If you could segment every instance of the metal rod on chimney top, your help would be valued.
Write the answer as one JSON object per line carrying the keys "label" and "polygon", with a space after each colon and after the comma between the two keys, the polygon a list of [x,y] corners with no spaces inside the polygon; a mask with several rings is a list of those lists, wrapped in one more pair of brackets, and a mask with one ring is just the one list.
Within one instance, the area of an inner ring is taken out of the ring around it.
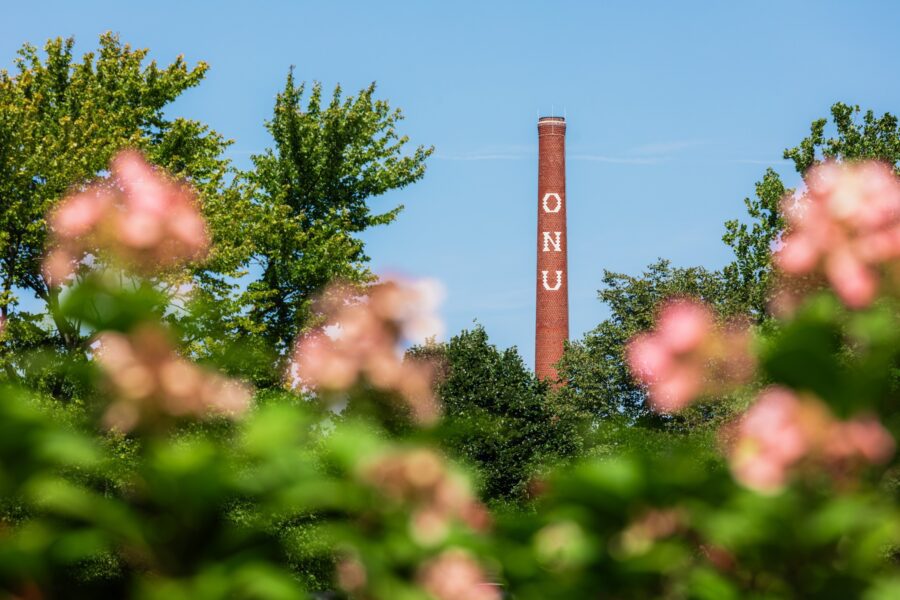
{"label": "metal rod on chimney top", "polygon": [[555,366],[562,356],[564,343],[568,338],[568,292],[565,161],[565,143],[566,123],[564,117],[551,116],[538,118],[539,157],[538,174],[537,262],[536,279],[536,314],[535,371],[539,379],[548,379],[555,384],[559,380]]}

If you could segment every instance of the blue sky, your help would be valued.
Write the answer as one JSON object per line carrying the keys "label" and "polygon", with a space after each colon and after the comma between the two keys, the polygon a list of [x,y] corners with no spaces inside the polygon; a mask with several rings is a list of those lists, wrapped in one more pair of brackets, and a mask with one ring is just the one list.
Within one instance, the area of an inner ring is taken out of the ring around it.
{"label": "blue sky", "polygon": [[486,2],[196,2],[14,2],[0,1],[0,65],[10,67],[15,50],[26,41],[40,45],[49,37],[75,35],[79,54],[95,47],[98,34],[111,29],[132,45],[148,48],[160,63],[183,53],[190,64],[202,59],[212,66],[206,80],[175,103],[171,113],[201,119],[235,142],[229,154],[240,167],[270,143],[263,126],[290,65],[295,65],[298,78],[354,91],[376,80],[380,96],[402,108],[407,118],[401,127],[413,142],[437,147],[422,182],[374,200],[376,210],[402,203],[407,207],[396,223],[365,235],[375,270],[441,278],[449,292],[443,311],[450,334],[479,321],[500,346],[518,345],[529,365],[533,362],[537,115],[565,111],[568,121],[568,186],[571,336],[576,339],[603,319],[608,311],[595,297],[604,268],[635,274],[658,257],[668,257],[677,265],[722,266],[730,257],[720,240],[725,219],[743,215],[742,201],[769,165],[796,181],[780,152],[805,136],[810,122],[839,100],[884,112],[900,113],[900,82],[895,69],[900,50],[900,2]]}

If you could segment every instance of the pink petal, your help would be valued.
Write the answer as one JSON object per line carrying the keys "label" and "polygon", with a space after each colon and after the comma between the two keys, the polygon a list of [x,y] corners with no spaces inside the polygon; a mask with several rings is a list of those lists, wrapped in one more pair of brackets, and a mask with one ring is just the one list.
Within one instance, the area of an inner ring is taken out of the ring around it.
{"label": "pink petal", "polygon": [[815,267],[819,257],[819,250],[811,238],[799,232],[786,237],[781,248],[774,256],[776,264],[783,272],[794,274],[804,274],[812,271]]}
{"label": "pink petal", "polygon": [[861,308],[869,305],[874,299],[878,286],[878,281],[875,274],[850,252],[840,250],[829,255],[825,263],[825,274],[839,296],[849,308]]}
{"label": "pink petal", "polygon": [[702,381],[701,374],[692,369],[685,367],[678,367],[664,378],[653,383],[649,390],[649,398],[651,406],[657,412],[669,413],[677,411],[689,405],[702,392]]}
{"label": "pink petal", "polygon": [[677,353],[684,353],[699,347],[713,328],[713,320],[711,312],[705,305],[689,300],[681,300],[668,303],[662,310],[657,325],[657,333],[664,344]]}
{"label": "pink petal", "polygon": [[632,339],[626,347],[626,359],[632,372],[639,380],[645,384],[664,376],[672,364],[671,356],[666,348],[651,334],[641,334]]}

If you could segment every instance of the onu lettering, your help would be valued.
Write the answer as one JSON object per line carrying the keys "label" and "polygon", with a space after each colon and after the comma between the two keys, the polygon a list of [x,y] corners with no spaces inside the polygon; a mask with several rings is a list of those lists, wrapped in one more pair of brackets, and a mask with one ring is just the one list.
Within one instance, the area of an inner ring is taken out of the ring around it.
{"label": "onu lettering", "polygon": [[[558,213],[562,207],[562,200],[559,194],[554,192],[547,192],[542,199],[542,207],[545,213]],[[553,209],[550,208],[550,202],[554,202]]]}
{"label": "onu lettering", "polygon": [[544,289],[548,291],[557,291],[560,289],[562,282],[562,276],[563,272],[560,270],[555,271],[556,276],[556,280],[555,285],[551,287],[548,282],[548,275],[549,271],[545,270],[542,270],[542,281]]}
{"label": "onu lettering", "polygon": [[[543,252],[548,252],[552,250],[554,252],[561,252],[562,239],[560,231],[543,231],[542,236]],[[545,213],[552,214],[560,212],[563,206],[563,202],[560,194],[553,192],[548,192],[543,197],[541,203],[542,208]],[[552,286],[548,280],[550,271],[542,270],[542,284],[544,289],[548,291],[557,291],[561,288],[563,273],[561,270],[555,270],[556,280]]]}
{"label": "onu lettering", "polygon": [[543,252],[548,252],[552,245],[554,252],[561,252],[561,232],[557,231],[552,233],[555,234],[555,240],[552,234],[549,232],[542,232],[543,236]]}

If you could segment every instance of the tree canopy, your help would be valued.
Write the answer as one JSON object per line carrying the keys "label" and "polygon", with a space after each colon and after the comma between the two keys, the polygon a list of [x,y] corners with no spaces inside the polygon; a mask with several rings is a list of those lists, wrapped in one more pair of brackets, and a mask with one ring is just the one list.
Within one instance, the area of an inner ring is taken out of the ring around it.
{"label": "tree canopy", "polygon": [[501,350],[489,342],[487,334],[482,326],[454,335],[447,343],[413,349],[411,356],[426,356],[433,360],[442,359],[444,375],[438,382],[438,394],[443,410],[441,425],[436,434],[439,444],[451,455],[475,467],[481,478],[484,497],[489,500],[519,501],[526,497],[528,484],[543,467],[575,454],[579,443],[577,420],[563,411],[550,395],[547,383],[538,380],[526,366],[515,348]]}
{"label": "tree canopy", "polygon": [[[363,244],[356,235],[370,227],[391,222],[403,207],[378,211],[371,206],[372,199],[421,179],[431,149],[420,146],[407,153],[408,139],[396,129],[403,114],[375,96],[375,84],[347,97],[338,86],[325,101],[321,84],[296,84],[291,69],[267,126],[275,145],[253,158],[253,168],[241,173],[222,155],[231,142],[197,120],[167,117],[166,110],[178,96],[201,82],[209,66],[202,61],[190,68],[181,55],[165,68],[150,60],[148,49],[134,49],[109,32],[101,36],[98,50],[76,58],[73,38],[49,40],[42,52],[29,44],[20,49],[13,73],[0,72],[0,315],[8,321],[5,350],[51,349],[65,352],[80,351],[86,333],[78,323],[61,320],[58,308],[62,286],[48,283],[40,265],[48,240],[47,217],[65,193],[104,177],[109,160],[122,148],[136,148],[175,179],[189,182],[196,190],[213,245],[204,260],[158,279],[156,285],[167,291],[173,303],[166,318],[178,327],[185,352],[215,361],[264,385],[281,384],[271,373],[309,318],[315,294],[333,280],[360,283],[372,281]],[[33,294],[44,308],[29,313],[18,308],[23,294]]]}
{"label": "tree canopy", "polygon": [[346,98],[339,85],[325,101],[321,83],[313,83],[307,95],[307,84],[296,83],[291,69],[281,93],[277,96],[272,120],[266,124],[275,146],[253,157],[254,169],[248,176],[255,190],[255,201],[261,224],[253,240],[252,265],[259,274],[248,287],[251,315],[272,348],[283,354],[310,316],[310,307],[314,294],[335,278],[351,283],[372,281],[362,241],[354,235],[374,226],[391,223],[403,206],[377,213],[370,202],[389,191],[417,182],[425,173],[425,162],[433,149],[419,146],[407,154],[408,137],[398,133],[397,126],[402,117],[400,109],[392,109],[387,101],[375,98],[375,83]]}
{"label": "tree canopy", "polygon": [[[21,294],[30,292],[49,309],[46,314],[57,315],[60,287],[48,283],[41,270],[41,259],[47,243],[48,229],[46,218],[65,193],[103,175],[112,156],[124,147],[143,149],[152,162],[169,170],[176,177],[188,179],[198,189],[215,238],[222,243],[230,236],[216,224],[224,222],[220,212],[230,210],[222,191],[228,184],[229,163],[221,155],[230,142],[198,121],[165,117],[165,108],[183,92],[199,84],[209,67],[202,61],[191,69],[182,57],[162,68],[154,61],[147,62],[148,51],[122,44],[116,34],[102,34],[97,52],[86,52],[79,61],[73,53],[74,39],[52,38],[44,47],[43,57],[36,47],[26,44],[18,53],[13,73],[0,71],[0,287],[0,313],[5,318],[12,316]],[[33,340],[57,343],[70,350],[82,342],[77,326],[54,317],[52,329],[43,328],[40,316],[19,313],[16,328],[30,333]],[[235,244],[218,244],[212,264],[223,261]]]}
{"label": "tree canopy", "polygon": [[[673,267],[669,261],[662,259],[650,265],[640,277],[605,271],[599,299],[609,305],[611,316],[585,335],[583,339],[569,345],[560,365],[561,378],[567,383],[563,393],[571,403],[590,413],[594,419],[625,418],[630,421],[651,416],[644,406],[644,392],[633,380],[624,361],[624,346],[632,336],[653,326],[659,304],[671,296],[691,296],[711,303],[723,317],[742,315],[757,323],[767,322],[773,275],[771,256],[785,227],[781,209],[781,200],[793,191],[785,186],[779,173],[768,168],[756,186],[755,197],[745,199],[747,218],[726,221],[723,241],[734,251],[734,259],[718,271],[699,267]],[[871,110],[862,114],[859,107],[836,102],[831,109],[831,128],[826,118],[812,122],[809,135],[796,146],[785,150],[784,157],[791,160],[798,174],[825,160],[851,160],[876,159],[900,168],[900,129],[897,118],[887,113],[878,118]]]}

